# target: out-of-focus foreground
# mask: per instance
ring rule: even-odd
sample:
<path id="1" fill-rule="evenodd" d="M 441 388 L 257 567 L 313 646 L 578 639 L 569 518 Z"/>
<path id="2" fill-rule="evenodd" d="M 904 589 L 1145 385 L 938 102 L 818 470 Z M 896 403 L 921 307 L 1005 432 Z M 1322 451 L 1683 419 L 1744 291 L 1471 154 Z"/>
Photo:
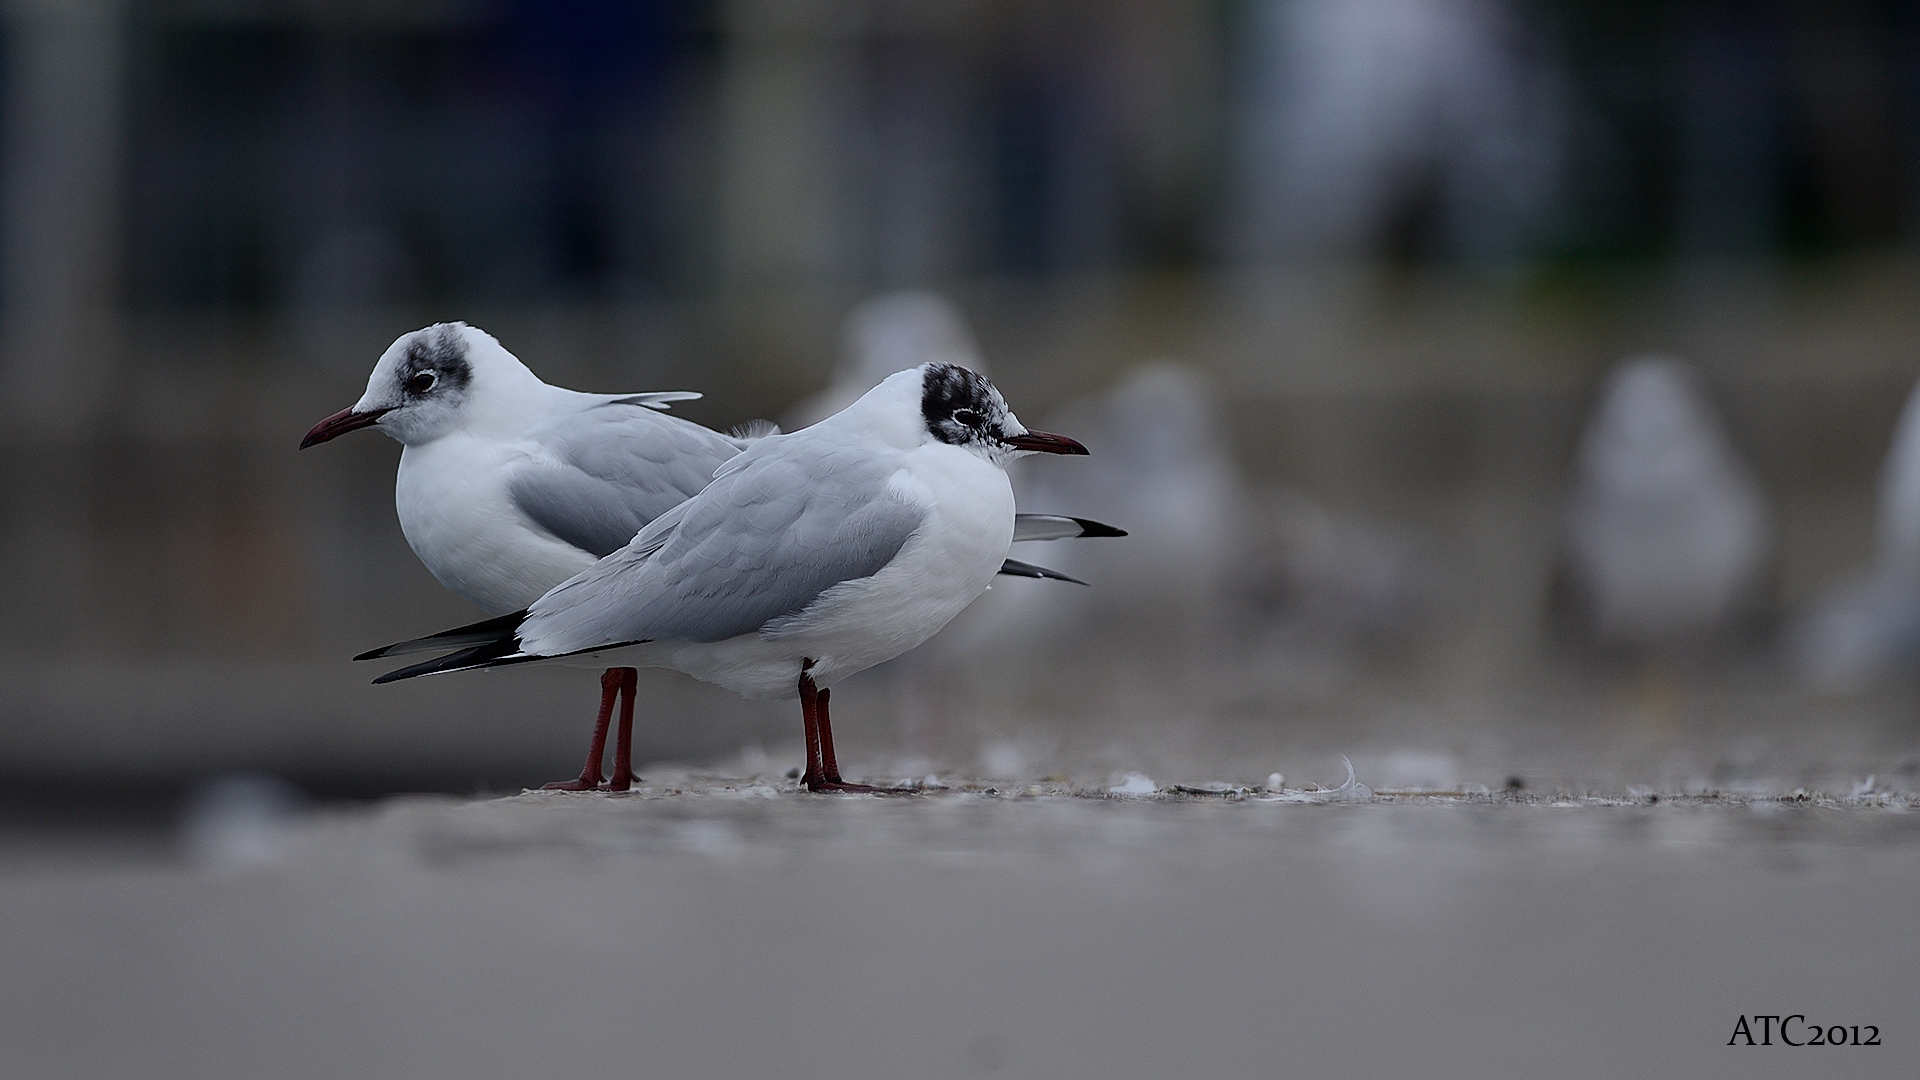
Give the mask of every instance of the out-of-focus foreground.
<path id="1" fill-rule="evenodd" d="M 1266 797 L 1126 799 L 949 791 L 909 800 L 800 795 L 763 781 L 731 784 L 684 777 L 628 796 L 539 793 L 483 802 L 417 796 L 190 845 L 191 862 L 9 847 L 0 879 L 1 1028 L 9 1071 L 34 1076 L 512 1077 L 554 1069 L 641 1076 L 763 1076 L 804 1068 L 849 1077 L 1280 1075 L 1662 1074 L 1803 1077 L 1812 1058 L 1860 1077 L 1911 1077 L 1911 899 L 1920 876 L 1914 816 L 1872 799 L 1820 807 L 1715 801 L 1603 806 L 1569 800 L 1441 799 L 1316 806 Z"/>
<path id="2" fill-rule="evenodd" d="M 1025 418 L 1083 438 L 1092 458 L 1032 463 L 1016 478 L 1024 508 L 1111 519 L 1134 535 L 1015 552 L 1093 583 L 1007 581 L 922 651 L 849 682 L 838 698 L 849 764 L 872 774 L 1231 780 L 1331 769 L 1346 752 L 1373 786 L 1496 787 L 1908 790 L 1920 772 L 1909 658 L 1920 623 L 1920 471 L 1894 451 L 1902 402 L 1920 370 L 1918 104 L 1906 68 L 1913 20 L 1883 7 L 1477 3 L 1454 0 L 1133 3 L 125 3 L 8 8 L 0 268 L 7 467 L 0 475 L 5 660 L 0 770 L 16 793 L 82 784 L 170 794 L 227 771 L 274 773 L 318 793 L 512 788 L 569 774 L 586 734 L 593 686 L 575 671 L 522 671 L 375 688 L 353 652 L 470 618 L 407 552 L 390 505 L 395 447 L 370 433 L 295 454 L 302 430 L 347 403 L 393 336 L 441 318 L 480 324 L 550 380 L 592 390 L 703 390 L 682 412 L 715 426 L 800 416 L 837 377 L 946 350 L 978 357 Z M 798 719 L 665 674 L 645 676 L 639 757 L 657 761 L 794 756 Z"/>

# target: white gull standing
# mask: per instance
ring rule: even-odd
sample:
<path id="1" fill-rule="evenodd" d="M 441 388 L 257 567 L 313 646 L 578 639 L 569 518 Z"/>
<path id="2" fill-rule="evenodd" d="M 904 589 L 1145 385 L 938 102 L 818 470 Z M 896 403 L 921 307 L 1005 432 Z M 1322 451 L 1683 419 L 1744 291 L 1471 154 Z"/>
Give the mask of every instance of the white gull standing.
<path id="1" fill-rule="evenodd" d="M 548 385 L 483 330 L 453 321 L 402 335 L 378 359 L 359 402 L 317 423 L 300 442 L 302 450 L 360 428 L 374 428 L 403 444 L 394 491 L 397 515 L 408 544 L 438 581 L 491 615 L 514 611 L 631 539 L 643 526 L 704 487 L 718 466 L 741 451 L 745 442 L 663 412 L 671 402 L 699 398 L 697 393 L 592 394 Z M 586 764 L 578 778 L 548 786 L 588 790 L 599 785 L 607 731 L 617 699 L 624 699 L 610 787 L 622 791 L 631 785 L 631 723 L 637 671 L 613 666 L 602 675 L 602 699 Z"/>
<path id="2" fill-rule="evenodd" d="M 315 425 L 301 442 L 302 449 L 364 427 L 382 431 L 403 444 L 394 494 L 402 531 L 418 557 L 441 583 L 493 616 L 523 609 L 544 592 L 628 543 L 641 528 L 708 485 L 716 469 L 750 442 L 662 412 L 671 402 L 699 398 L 698 393 L 591 394 L 546 384 L 486 332 L 458 322 L 437 324 L 399 337 L 377 362 L 360 401 Z M 626 789 L 631 783 L 631 729 L 637 671 L 614 666 L 603 673 L 601 707 L 581 776 L 549 787 Z M 1086 521 L 1048 515 L 1020 515 L 1016 530 L 1022 540 L 1116 533 Z M 601 776 L 606 737 L 616 702 L 621 718 L 611 778 Z M 1060 576 L 1010 559 L 1002 569 L 1023 576 Z"/>
<path id="3" fill-rule="evenodd" d="M 875 790 L 840 778 L 826 707 L 832 682 L 899 655 L 930 637 L 973 601 L 999 571 L 1014 536 L 1014 501 L 1005 465 L 1031 453 L 1086 454 L 1074 440 L 1024 428 L 986 378 L 954 364 L 932 363 L 891 376 L 843 411 L 802 431 L 759 439 L 721 468 L 708 488 L 651 522 L 626 546 L 538 598 L 527 610 L 364 654 L 364 659 L 442 646 L 456 652 L 383 675 L 377 683 L 445 672 L 587 656 L 681 671 L 753 698 L 800 698 L 809 757 L 803 781 L 810 790 Z"/>

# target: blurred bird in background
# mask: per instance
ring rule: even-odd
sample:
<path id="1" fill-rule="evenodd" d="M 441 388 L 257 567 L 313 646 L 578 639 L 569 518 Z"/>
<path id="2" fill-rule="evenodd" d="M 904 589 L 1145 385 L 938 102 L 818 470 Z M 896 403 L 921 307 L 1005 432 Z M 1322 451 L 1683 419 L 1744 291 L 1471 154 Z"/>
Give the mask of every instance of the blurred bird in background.
<path id="1" fill-rule="evenodd" d="M 1911 659 L 1920 644 L 1920 386 L 1916 386 L 1903 408 L 1880 476 L 1874 561 L 1822 593 L 1788 630 L 1787 645 L 1795 672 L 1803 684 L 1822 691 L 1862 690 Z"/>
<path id="2" fill-rule="evenodd" d="M 1352 257 L 1384 245 L 1485 258 L 1511 257 L 1554 209 L 1566 97 L 1550 66 L 1527 54 L 1513 14 L 1501 4 L 1469 0 L 1300 0 L 1255 7 L 1248 35 L 1249 94 L 1244 108 L 1239 213 L 1226 244 L 1244 255 L 1309 254 Z"/>
<path id="3" fill-rule="evenodd" d="M 1770 544 L 1767 513 L 1758 484 L 1738 456 L 1689 367 L 1674 359 L 1648 356 L 1626 361 L 1609 374 L 1576 454 L 1574 488 L 1566 511 L 1566 559 L 1576 604 L 1595 640 L 1606 644 L 1652 651 L 1702 645 L 1730 632 L 1752 602 Z"/>
<path id="4" fill-rule="evenodd" d="M 1156 753 L 1187 753 L 1217 708 L 1236 700 L 1291 701 L 1332 687 L 1358 669 L 1350 662 L 1360 649 L 1411 627 L 1443 569 L 1410 530 L 1386 527 L 1325 508 L 1289 484 L 1250 485 L 1232 448 L 1232 434 L 1213 378 L 1195 365 L 1162 359 L 1132 368 L 1111 385 L 1070 402 L 1048 416 L 1047 424 L 1071 425 L 1093 454 L 1079 469 L 1020 472 L 1014 483 L 1024 506 L 1075 506 L 1130 525 L 1127 543 L 1062 549 L 1059 565 L 1095 588 L 1052 596 L 1015 585 L 996 587 L 955 630 L 949 653 L 997 677 L 974 681 L 1000 695 L 994 713 L 1009 719 L 1041 709 L 1053 717 L 1098 718 L 1078 733 L 1096 748 L 1126 743 L 1153 746 Z M 1040 732 L 1002 731 L 982 749 L 983 765 L 995 776 L 1021 760 L 1058 755 Z"/>
<path id="5" fill-rule="evenodd" d="M 911 289 L 880 294 L 856 306 L 846 318 L 842 333 L 841 357 L 832 383 L 825 391 L 795 407 L 785 417 L 788 430 L 797 430 L 840 411 L 891 374 L 930 362 L 950 363 L 990 375 L 963 314 L 953 302 L 931 291 Z"/>
<path id="6" fill-rule="evenodd" d="M 1049 628 L 1114 619 L 1135 627 L 1147 619 L 1156 633 L 1191 641 L 1203 639 L 1210 612 L 1217 611 L 1227 572 L 1242 546 L 1246 498 L 1209 381 L 1196 369 L 1165 361 L 1138 367 L 1113 388 L 1079 399 L 1054 412 L 1048 422 L 1073 424 L 1097 456 L 1070 478 L 1049 473 L 1023 472 L 1017 490 L 1026 506 L 1080 506 L 1096 516 L 1129 523 L 1130 539 L 1126 545 L 1088 545 L 1064 554 L 1065 572 L 1098 583 L 1098 588 L 1067 597 L 1025 632 L 1045 636 Z"/>
<path id="7" fill-rule="evenodd" d="M 1179 749 L 1205 729 L 1193 720 L 1206 714 L 1225 685 L 1237 685 L 1236 598 L 1230 589 L 1236 557 L 1245 549 L 1245 495 L 1209 382 L 1201 372 L 1164 361 L 1135 369 L 1115 385 L 1071 402 L 1050 414 L 1046 423 L 1076 425 L 1092 455 L 1067 479 L 1027 470 L 1014 479 L 1022 505 L 1097 507 L 1095 514 L 1127 523 L 1131 536 L 1123 543 L 1081 546 L 1066 555 L 1070 573 L 1094 586 L 1049 598 L 1031 587 L 996 587 L 955 631 L 942 658 L 973 677 L 950 677 L 948 683 L 971 689 L 983 729 L 980 763 L 990 776 L 1008 777 L 1026 763 L 1088 753 L 1097 761 L 1125 755 L 1113 748 L 1129 743 Z M 1035 725 L 1032 716 L 1082 722 Z M 1063 738 L 1086 743 L 1071 753 L 1057 742 Z"/>

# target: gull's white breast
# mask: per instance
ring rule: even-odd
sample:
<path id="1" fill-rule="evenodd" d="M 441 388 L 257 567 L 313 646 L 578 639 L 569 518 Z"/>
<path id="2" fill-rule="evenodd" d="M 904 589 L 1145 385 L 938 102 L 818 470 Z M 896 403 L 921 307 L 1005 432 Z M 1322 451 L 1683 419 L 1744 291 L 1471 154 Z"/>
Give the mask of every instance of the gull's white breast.
<path id="1" fill-rule="evenodd" d="M 594 564 L 596 556 L 539 530 L 514 504 L 508 487 L 513 465 L 539 452 L 530 440 L 487 440 L 463 431 L 403 449 L 396 482 L 396 508 L 403 533 L 416 555 L 444 586 L 495 616 L 524 608 L 553 586 Z"/>

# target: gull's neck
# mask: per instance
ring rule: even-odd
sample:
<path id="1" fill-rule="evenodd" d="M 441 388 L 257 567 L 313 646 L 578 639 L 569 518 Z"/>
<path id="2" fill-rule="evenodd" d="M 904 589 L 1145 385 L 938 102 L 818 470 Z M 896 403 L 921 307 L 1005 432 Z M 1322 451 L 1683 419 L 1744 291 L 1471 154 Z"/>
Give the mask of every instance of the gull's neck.
<path id="1" fill-rule="evenodd" d="M 906 371 L 890 376 L 840 412 L 814 425 L 823 433 L 843 433 L 873 440 L 903 450 L 912 449 L 931 439 L 920 407 L 921 381 L 916 371 Z"/>

